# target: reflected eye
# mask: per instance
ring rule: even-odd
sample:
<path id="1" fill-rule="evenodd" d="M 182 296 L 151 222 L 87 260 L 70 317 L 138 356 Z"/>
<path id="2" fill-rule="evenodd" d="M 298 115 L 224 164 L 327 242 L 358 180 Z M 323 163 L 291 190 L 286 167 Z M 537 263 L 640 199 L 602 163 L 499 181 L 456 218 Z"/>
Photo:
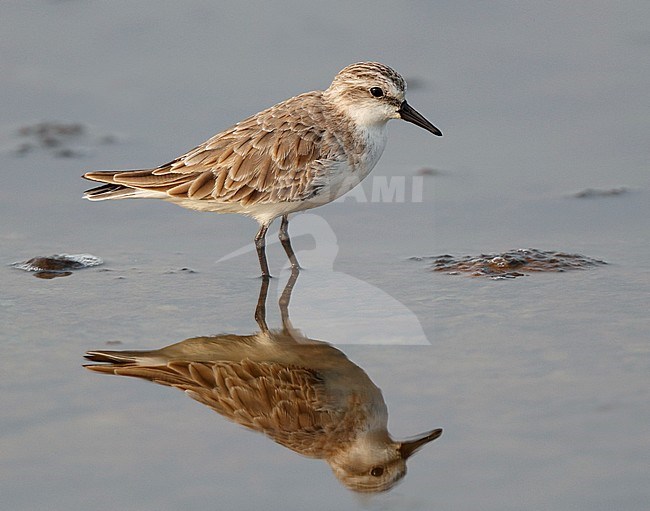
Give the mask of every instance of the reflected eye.
<path id="1" fill-rule="evenodd" d="M 384 470 L 384 468 L 379 466 L 377 467 L 373 467 L 370 472 L 370 475 L 374 477 L 379 477 L 383 474 Z"/>
<path id="2" fill-rule="evenodd" d="M 373 97 L 379 98 L 384 96 L 384 91 L 379 87 L 371 87 L 369 91 Z"/>

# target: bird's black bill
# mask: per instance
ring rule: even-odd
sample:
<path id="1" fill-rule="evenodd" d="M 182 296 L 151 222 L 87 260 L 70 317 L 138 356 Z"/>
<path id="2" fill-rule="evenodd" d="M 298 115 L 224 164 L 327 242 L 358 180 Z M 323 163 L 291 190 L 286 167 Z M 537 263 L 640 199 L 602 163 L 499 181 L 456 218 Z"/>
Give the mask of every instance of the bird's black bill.
<path id="1" fill-rule="evenodd" d="M 443 431 L 442 429 L 435 429 L 412 439 L 402 442 L 399 448 L 402 459 L 407 459 L 423 446 L 428 443 L 440 437 Z"/>
<path id="2" fill-rule="evenodd" d="M 437 136 L 442 136 L 442 132 L 432 124 L 423 116 L 409 105 L 405 100 L 401 105 L 398 111 L 400 115 L 401 119 L 412 123 L 431 132 L 432 133 Z"/>

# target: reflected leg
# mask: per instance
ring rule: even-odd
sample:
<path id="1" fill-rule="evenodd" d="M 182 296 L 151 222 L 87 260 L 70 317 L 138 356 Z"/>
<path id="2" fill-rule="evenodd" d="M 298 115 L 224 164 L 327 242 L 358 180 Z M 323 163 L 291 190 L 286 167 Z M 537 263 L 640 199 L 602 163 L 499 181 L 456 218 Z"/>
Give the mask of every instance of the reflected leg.
<path id="1" fill-rule="evenodd" d="M 282 293 L 279 300 L 279 307 L 281 315 L 283 326 L 286 330 L 290 327 L 289 320 L 289 313 L 288 309 L 291 296 L 293 289 L 298 277 L 299 273 L 299 269 L 294 267 Z"/>
<path id="2" fill-rule="evenodd" d="M 262 273 L 262 277 L 268 279 L 270 276 L 268 265 L 265 252 L 265 238 L 267 230 L 268 230 L 269 224 L 262 224 L 255 238 L 255 244 L 257 252 L 259 262 Z"/>
<path id="3" fill-rule="evenodd" d="M 268 332 L 268 326 L 266 322 L 266 302 L 268 291 L 269 284 L 270 280 L 268 277 L 263 277 L 258 298 L 258 302 L 256 307 L 254 316 L 256 321 L 262 332 Z"/>

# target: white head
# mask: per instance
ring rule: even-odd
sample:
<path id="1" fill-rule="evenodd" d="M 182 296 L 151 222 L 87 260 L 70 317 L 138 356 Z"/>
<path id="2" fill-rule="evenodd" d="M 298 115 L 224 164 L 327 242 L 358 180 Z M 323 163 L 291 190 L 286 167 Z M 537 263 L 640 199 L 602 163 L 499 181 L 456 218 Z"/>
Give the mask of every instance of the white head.
<path id="1" fill-rule="evenodd" d="M 413 123 L 439 136 L 443 135 L 440 131 L 407 103 L 405 99 L 406 83 L 399 73 L 384 64 L 373 62 L 362 62 L 347 66 L 337 74 L 329 88 L 324 93 L 324 97 L 350 117 L 360 126 L 384 125 L 389 119 L 402 119 Z"/>
<path id="2" fill-rule="evenodd" d="M 406 474 L 406 460 L 423 446 L 439 437 L 442 433 L 442 429 L 436 429 L 404 441 L 396 441 L 391 439 L 386 432 L 379 432 L 372 436 L 364 438 L 327 460 L 335 475 L 345 486 L 352 490 L 364 493 L 375 493 L 389 490 L 399 482 Z"/>

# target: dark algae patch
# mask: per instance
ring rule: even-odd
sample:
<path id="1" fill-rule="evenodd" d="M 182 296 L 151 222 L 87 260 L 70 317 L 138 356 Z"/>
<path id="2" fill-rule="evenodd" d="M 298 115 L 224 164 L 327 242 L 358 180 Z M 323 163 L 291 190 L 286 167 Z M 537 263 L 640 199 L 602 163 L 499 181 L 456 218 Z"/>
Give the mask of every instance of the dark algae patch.
<path id="1" fill-rule="evenodd" d="M 431 261 L 431 270 L 438 272 L 443 272 L 454 275 L 459 274 L 465 274 L 476 277 L 486 277 L 494 279 L 504 279 L 520 277 L 529 273 L 540 272 L 563 272 L 571 270 L 579 270 L 591 268 L 607 264 L 606 262 L 581 255 L 552 251 L 546 251 L 535 249 L 517 249 L 498 254 L 483 254 L 476 256 L 460 256 L 444 255 L 428 257 L 415 257 L 410 259 L 420 261 L 424 260 Z"/>
<path id="2" fill-rule="evenodd" d="M 34 276 L 43 279 L 49 279 L 71 275 L 73 271 L 90 267 L 97 266 L 103 263 L 102 259 L 89 254 L 59 254 L 46 257 L 42 256 L 34 257 L 26 261 L 12 263 L 11 267 L 29 272 L 33 272 Z"/>

